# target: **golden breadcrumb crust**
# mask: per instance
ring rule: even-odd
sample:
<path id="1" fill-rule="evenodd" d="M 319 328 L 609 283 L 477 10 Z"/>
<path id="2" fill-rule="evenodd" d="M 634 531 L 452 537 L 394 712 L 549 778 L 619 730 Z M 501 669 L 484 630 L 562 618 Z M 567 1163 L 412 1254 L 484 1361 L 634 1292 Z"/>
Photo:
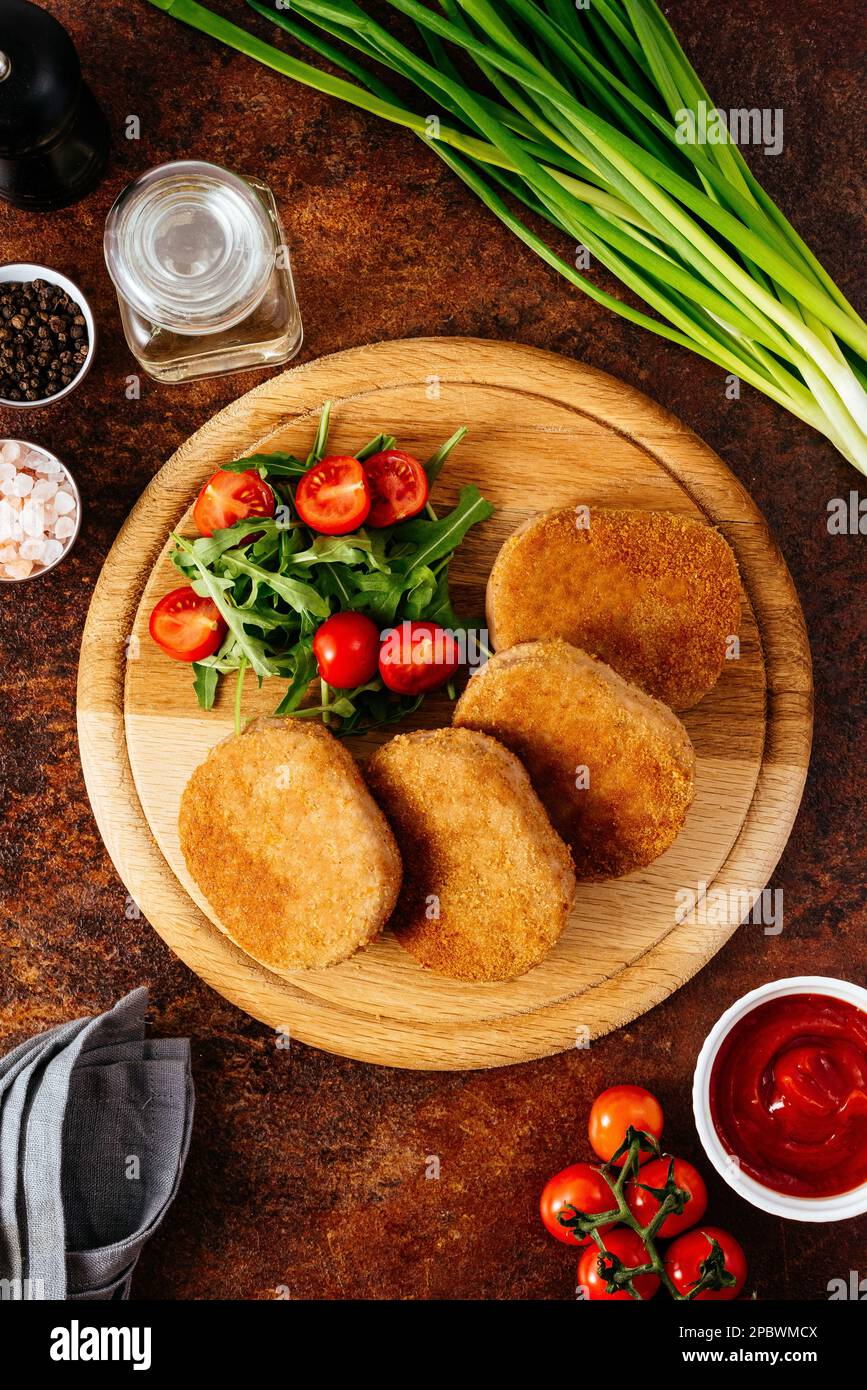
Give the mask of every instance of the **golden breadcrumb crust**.
<path id="1" fill-rule="evenodd" d="M 325 967 L 346 958 L 378 934 L 395 905 L 401 881 L 400 855 L 385 818 L 371 796 L 350 753 L 322 725 L 287 719 L 254 721 L 245 732 L 220 742 L 192 775 L 183 793 L 179 819 L 180 842 L 189 871 L 226 931 L 243 950 L 266 967 L 279 971 Z"/>
<path id="2" fill-rule="evenodd" d="M 376 751 L 367 765 L 368 783 L 391 821 L 405 864 L 404 882 L 392 924 L 401 943 L 426 967 L 458 979 L 478 981 L 507 980 L 523 974 L 544 959 L 564 928 L 576 885 L 569 851 L 554 830 L 518 759 L 492 738 L 466 729 L 445 729 L 401 734 Z"/>
<path id="3" fill-rule="evenodd" d="M 470 680 L 456 707 L 454 723 L 493 735 L 520 757 L 556 829 L 571 847 L 579 880 L 615 877 L 651 863 L 669 847 L 681 829 L 694 794 L 694 750 L 684 727 L 668 708 L 616 674 L 611 668 L 559 639 L 520 644 L 492 657 Z"/>
<path id="4" fill-rule="evenodd" d="M 522 642 L 558 637 L 604 660 L 618 673 L 678 711 L 692 707 L 716 684 L 725 663 L 727 639 L 739 632 L 740 592 L 737 566 L 731 547 L 717 530 L 702 522 L 661 512 L 591 508 L 587 527 L 571 507 L 539 514 L 505 541 L 492 568 L 487 591 L 487 621 L 494 646 L 501 651 Z"/>

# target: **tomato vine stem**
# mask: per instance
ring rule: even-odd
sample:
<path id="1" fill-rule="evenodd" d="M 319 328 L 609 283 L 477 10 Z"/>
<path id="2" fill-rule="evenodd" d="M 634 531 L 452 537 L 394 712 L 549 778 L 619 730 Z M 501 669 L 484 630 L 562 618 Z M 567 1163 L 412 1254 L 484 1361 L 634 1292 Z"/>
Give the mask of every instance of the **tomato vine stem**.
<path id="1" fill-rule="evenodd" d="M 700 1277 L 686 1293 L 679 1292 L 667 1272 L 662 1257 L 656 1246 L 656 1239 L 667 1217 L 682 1212 L 690 1198 L 689 1192 L 677 1185 L 674 1175 L 674 1158 L 670 1158 L 667 1179 L 663 1189 L 649 1189 L 661 1198 L 659 1208 L 647 1225 L 642 1226 L 628 1206 L 624 1190 L 631 1179 L 640 1184 L 640 1165 L 642 1154 L 663 1157 L 657 1140 L 652 1135 L 629 1126 L 622 1144 L 607 1163 L 598 1166 L 598 1170 L 612 1192 L 615 1206 L 606 1212 L 586 1213 L 571 1205 L 565 1206 L 558 1216 L 559 1223 L 579 1237 L 590 1236 L 600 1251 L 598 1273 L 606 1277 L 606 1292 L 613 1293 L 625 1290 L 633 1300 L 642 1301 L 633 1281 L 641 1275 L 655 1275 L 675 1301 L 692 1301 L 705 1290 L 718 1290 L 734 1285 L 736 1277 L 725 1267 L 723 1251 L 716 1239 L 710 1239 L 708 1253 L 700 1268 Z M 649 1257 L 644 1265 L 625 1266 L 617 1255 L 608 1250 L 602 1233 L 605 1226 L 626 1225 L 638 1236 Z M 625 1159 L 618 1167 L 619 1158 Z"/>

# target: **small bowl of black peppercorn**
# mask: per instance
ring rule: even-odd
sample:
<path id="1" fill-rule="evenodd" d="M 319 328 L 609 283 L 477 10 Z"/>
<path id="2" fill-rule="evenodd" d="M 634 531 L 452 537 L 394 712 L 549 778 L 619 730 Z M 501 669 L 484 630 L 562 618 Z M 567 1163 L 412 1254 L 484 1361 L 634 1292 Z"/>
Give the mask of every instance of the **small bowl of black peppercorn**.
<path id="1" fill-rule="evenodd" d="M 0 405 L 25 408 L 47 405 L 71 392 L 83 379 L 90 367 L 95 350 L 95 326 L 92 311 L 80 289 L 67 277 L 46 267 L 29 263 L 0 265 Z"/>

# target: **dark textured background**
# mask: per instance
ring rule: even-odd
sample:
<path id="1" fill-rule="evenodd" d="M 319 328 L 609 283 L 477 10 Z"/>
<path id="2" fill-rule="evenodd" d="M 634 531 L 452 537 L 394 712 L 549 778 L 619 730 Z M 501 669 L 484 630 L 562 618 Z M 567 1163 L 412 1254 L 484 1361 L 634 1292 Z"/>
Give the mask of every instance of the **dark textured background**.
<path id="1" fill-rule="evenodd" d="M 2 260 L 42 260 L 79 280 L 95 308 L 101 335 L 95 368 L 82 388 L 58 405 L 24 414 L 0 411 L 0 431 L 46 444 L 71 463 L 84 495 L 84 528 L 74 556 L 43 581 L 0 589 L 0 710 L 0 1049 L 65 1018 L 105 1008 L 134 985 L 149 984 L 156 1032 L 192 1036 L 198 1120 L 186 1176 L 171 1215 L 142 1258 L 133 1293 L 140 1298 L 270 1298 L 281 1283 L 297 1298 L 570 1298 L 575 1258 L 540 1229 L 535 1202 L 545 1177 L 585 1153 L 585 1117 L 595 1091 L 622 1078 L 652 1086 L 666 1106 L 669 1143 L 693 1159 L 700 1158 L 688 1101 L 697 1044 L 726 1005 L 762 980 L 805 971 L 863 979 L 865 801 L 863 746 L 866 632 L 864 539 L 827 535 L 826 503 L 863 483 L 823 440 L 746 387 L 740 402 L 726 402 L 720 371 L 612 317 L 560 281 L 507 233 L 415 138 L 301 88 L 179 25 L 141 0 L 53 0 L 47 5 L 70 29 L 115 133 L 114 157 L 102 187 L 75 208 L 37 217 L 0 205 Z M 174 958 L 146 922 L 125 919 L 125 893 L 100 842 L 82 783 L 73 717 L 78 646 L 90 593 L 108 548 L 134 500 L 171 450 L 216 411 L 260 379 L 254 374 L 170 389 L 144 380 L 141 401 L 125 400 L 125 377 L 133 371 L 101 254 L 102 222 L 127 179 L 164 159 L 209 157 L 265 178 L 276 193 L 290 241 L 306 336 L 301 360 L 378 339 L 427 334 L 464 334 L 514 339 L 581 358 L 638 386 L 683 418 L 721 453 L 764 511 L 791 568 L 805 610 L 815 666 L 816 745 L 803 808 L 772 883 L 785 893 L 785 931 L 777 938 L 745 925 L 699 977 L 637 1023 L 582 1052 L 490 1073 L 420 1074 L 364 1066 L 298 1045 L 279 1052 L 270 1033 L 215 995 Z M 784 154 L 752 160 L 763 181 L 856 304 L 864 305 L 860 72 L 864 71 L 863 12 L 857 3 L 807 7 L 798 0 L 744 0 L 723 6 L 680 0 L 666 9 L 712 95 L 722 106 L 780 106 L 785 112 Z M 827 1280 L 866 1266 L 864 1220 L 834 1227 L 788 1225 L 750 1209 L 713 1178 L 711 1216 L 743 1240 L 759 1296 L 825 1298 Z M 215 0 L 222 12 L 267 36 L 269 27 L 237 0 Z M 124 139 L 125 117 L 141 117 L 141 141 Z M 425 1181 L 426 1155 L 440 1156 L 441 1180 Z"/>

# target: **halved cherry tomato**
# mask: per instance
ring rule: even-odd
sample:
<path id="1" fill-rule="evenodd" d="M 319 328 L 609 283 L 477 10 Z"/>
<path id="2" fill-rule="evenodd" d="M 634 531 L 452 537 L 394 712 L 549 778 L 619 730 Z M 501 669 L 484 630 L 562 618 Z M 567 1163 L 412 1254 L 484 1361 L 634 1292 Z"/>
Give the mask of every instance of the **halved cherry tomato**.
<path id="1" fill-rule="evenodd" d="M 222 470 L 215 472 L 202 489 L 195 504 L 193 517 L 201 536 L 211 536 L 215 531 L 226 529 L 250 516 L 273 517 L 276 509 L 274 492 L 254 468 L 241 473 Z"/>
<path id="2" fill-rule="evenodd" d="M 362 525 L 369 515 L 371 503 L 370 491 L 364 469 L 356 458 L 336 455 L 324 458 L 301 477 L 296 489 L 295 502 L 299 516 L 312 529 L 322 534 L 341 535 L 353 531 Z"/>
<path id="3" fill-rule="evenodd" d="M 366 684 L 375 676 L 378 666 L 380 636 L 378 627 L 365 615 L 352 611 L 343 611 L 330 616 L 318 629 L 313 640 L 313 649 L 317 660 L 319 676 L 330 685 L 339 689 L 349 689 Z"/>
<path id="4" fill-rule="evenodd" d="M 172 591 L 159 601 L 152 612 L 149 623 L 150 636 L 165 653 L 174 659 L 186 662 L 197 662 L 213 654 L 221 646 L 227 630 L 227 625 L 212 600 L 198 596 L 189 585 Z"/>
<path id="5" fill-rule="evenodd" d="M 384 527 L 418 515 L 423 509 L 427 501 L 429 490 L 428 480 L 422 465 L 414 456 L 399 450 L 386 450 L 370 456 L 363 464 L 372 499 L 368 521 L 371 526 Z"/>
<path id="6" fill-rule="evenodd" d="M 593 1238 L 589 1235 L 581 1237 L 560 1223 L 557 1216 L 561 1211 L 568 1216 L 573 1214 L 567 1208 L 575 1208 L 584 1213 L 592 1215 L 614 1209 L 617 1203 L 609 1186 L 598 1170 L 583 1162 L 569 1166 L 551 1178 L 543 1190 L 540 1201 L 540 1209 L 542 1220 L 546 1228 L 556 1239 L 574 1246 L 587 1245 Z M 616 1223 L 612 1222 L 599 1228 L 602 1232 L 611 1229 Z"/>
<path id="7" fill-rule="evenodd" d="M 695 1167 L 686 1160 L 674 1158 L 674 1179 L 678 1187 L 688 1193 L 689 1197 L 681 1213 L 670 1212 L 659 1229 L 658 1236 L 668 1239 L 674 1237 L 703 1219 L 707 1206 L 707 1189 L 704 1179 Z M 632 1181 L 628 1184 L 625 1196 L 630 1211 L 643 1227 L 647 1227 L 659 1210 L 661 1203 L 652 1193 L 644 1190 L 645 1186 L 663 1190 L 667 1181 L 671 1158 L 665 1157 L 650 1161 L 642 1166 L 638 1183 Z"/>
<path id="8" fill-rule="evenodd" d="M 445 683 L 457 670 L 460 664 L 459 648 L 453 635 L 434 622 L 423 620 L 403 621 L 400 626 L 390 630 L 380 646 L 379 661 L 380 676 L 387 688 L 400 694 L 415 695 L 426 693 Z"/>
<path id="9" fill-rule="evenodd" d="M 598 1268 L 602 1254 L 594 1243 L 585 1249 L 579 1261 L 577 1281 L 590 1301 L 634 1301 L 626 1288 L 610 1293 L 606 1291 L 606 1277 Z M 625 1267 L 638 1267 L 648 1262 L 647 1250 L 636 1233 L 627 1227 L 618 1227 L 603 1237 L 607 1250 L 618 1258 Z M 648 1300 L 655 1295 L 661 1282 L 659 1276 L 649 1273 L 635 1277 L 632 1284 L 642 1300 Z"/>
<path id="10" fill-rule="evenodd" d="M 626 1130 L 630 1125 L 637 1130 L 643 1130 L 658 1140 L 662 1134 L 663 1112 L 659 1103 L 651 1093 L 636 1085 L 622 1084 L 610 1088 L 599 1095 L 592 1105 L 589 1120 L 589 1139 L 594 1152 L 608 1162 L 625 1139 Z M 621 1166 L 625 1159 L 623 1155 L 616 1166 Z M 650 1157 L 649 1153 L 642 1150 L 642 1157 Z"/>
<path id="11" fill-rule="evenodd" d="M 738 1241 L 726 1231 L 712 1226 L 701 1226 L 678 1237 L 666 1251 L 665 1270 L 679 1293 L 688 1293 L 701 1277 L 701 1266 L 712 1249 L 712 1240 L 716 1240 L 722 1251 L 726 1270 L 735 1277 L 735 1283 L 729 1287 L 716 1290 L 706 1289 L 697 1295 L 695 1301 L 726 1301 L 736 1299 L 743 1288 L 747 1275 L 747 1261 L 743 1250 Z"/>

